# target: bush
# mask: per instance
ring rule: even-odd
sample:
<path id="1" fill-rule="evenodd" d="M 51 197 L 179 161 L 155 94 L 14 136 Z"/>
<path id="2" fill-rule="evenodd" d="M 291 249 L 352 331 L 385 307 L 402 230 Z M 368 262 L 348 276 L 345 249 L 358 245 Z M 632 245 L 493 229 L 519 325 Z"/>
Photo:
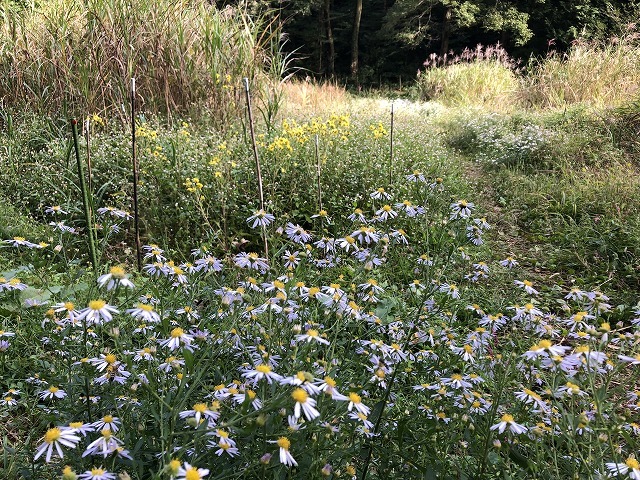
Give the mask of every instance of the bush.
<path id="1" fill-rule="evenodd" d="M 475 51 L 465 50 L 461 56 L 452 58 L 432 56 L 425 64 L 426 70 L 419 72 L 416 86 L 419 98 L 423 100 L 436 100 L 451 106 L 480 106 L 491 109 L 499 110 L 512 109 L 518 87 L 518 79 L 514 70 L 514 64 L 501 47 L 488 47 L 484 49 L 479 45 Z"/>

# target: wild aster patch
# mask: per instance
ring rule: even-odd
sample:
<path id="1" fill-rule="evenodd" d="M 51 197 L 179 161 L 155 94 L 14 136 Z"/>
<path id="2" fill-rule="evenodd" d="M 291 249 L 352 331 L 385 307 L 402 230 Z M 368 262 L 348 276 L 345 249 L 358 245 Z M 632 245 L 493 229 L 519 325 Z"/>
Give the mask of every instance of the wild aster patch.
<path id="1" fill-rule="evenodd" d="M 539 284 L 527 279 L 516 258 L 492 259 L 484 240 L 491 228 L 478 204 L 456 194 L 441 177 L 415 169 L 402 173 L 397 185 L 374 186 L 354 196 L 351 213 L 298 220 L 271 210 L 252 210 L 237 221 L 244 227 L 261 230 L 269 241 L 267 253 L 254 243 L 241 244 L 247 251 L 231 252 L 209 246 L 194 248 L 189 258 L 171 258 L 175 253 L 156 245 L 145 245 L 142 274 L 115 264 L 94 278 L 68 263 L 69 281 L 51 285 L 41 273 L 53 271 L 53 263 L 6 273 L 0 280 L 3 323 L 0 332 L 0 416 L 13 421 L 26 416 L 35 434 L 19 437 L 15 465 L 45 478 L 113 478 L 124 471 L 132 478 L 226 478 L 241 472 L 247 478 L 351 478 L 366 473 L 372 478 L 418 478 L 431 472 L 491 479 L 506 471 L 513 477 L 635 477 L 640 418 L 640 391 L 627 387 L 638 384 L 640 311 L 623 315 L 603 292 Z M 347 143 L 352 124 L 338 116 L 325 122 L 286 126 L 287 133 L 262 148 L 287 155 L 321 131 Z M 70 232 L 58 228 L 59 241 L 49 246 L 24 238 L 6 239 L 2 247 L 34 260 L 44 255 L 65 254 L 78 239 Z M 497 305 L 471 299 L 481 286 L 502 290 L 518 303 Z M 116 226 L 130 220 L 123 210 L 107 209 L 100 213 Z M 187 187 L 200 197 L 205 185 L 191 175 Z M 377 141 L 387 133 L 375 124 L 369 131 Z"/>

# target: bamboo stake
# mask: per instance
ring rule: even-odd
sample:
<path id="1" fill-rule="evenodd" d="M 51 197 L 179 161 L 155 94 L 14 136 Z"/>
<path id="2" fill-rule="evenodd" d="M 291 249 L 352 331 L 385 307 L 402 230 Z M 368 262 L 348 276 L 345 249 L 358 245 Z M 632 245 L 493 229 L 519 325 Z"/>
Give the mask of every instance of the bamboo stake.
<path id="1" fill-rule="evenodd" d="M 391 187 L 392 183 L 392 179 L 393 157 L 394 157 L 393 150 L 393 145 L 394 123 L 394 104 L 392 101 L 391 108 L 390 134 L 390 147 L 389 170 L 389 186 Z"/>
<path id="2" fill-rule="evenodd" d="M 315 136 L 315 152 L 317 171 L 317 188 L 318 194 L 319 212 L 323 211 L 322 197 L 321 182 L 321 163 L 319 155 L 319 137 L 317 133 Z"/>
<path id="3" fill-rule="evenodd" d="M 249 81 L 247 77 L 243 77 L 246 99 L 249 121 L 249 125 L 253 151 L 256 167 L 256 171 L 258 183 L 260 206 L 261 210 L 265 211 L 262 177 L 254 128 L 253 121 L 253 117 L 251 103 L 251 98 L 249 88 Z M 268 247 L 265 227 L 263 224 L 262 229 L 265 253 L 265 258 L 268 258 Z"/>
<path id="4" fill-rule="evenodd" d="M 138 197 L 139 169 L 136 152 L 136 138 L 135 115 L 135 97 L 136 91 L 135 78 L 131 78 L 131 86 L 130 90 L 131 96 L 131 134 L 132 156 L 133 182 L 133 198 L 134 222 L 136 249 L 136 254 L 138 271 L 142 271 L 142 260 L 140 236 L 139 223 Z"/>
<path id="5" fill-rule="evenodd" d="M 90 119 L 88 116 L 85 121 L 85 135 L 86 145 L 87 165 L 88 183 L 89 191 L 92 192 L 92 169 L 90 151 Z"/>
<path id="6" fill-rule="evenodd" d="M 82 197 L 88 238 L 90 257 L 95 274 L 97 274 L 98 263 L 91 216 L 91 211 L 89 198 L 89 194 L 85 180 L 83 166 L 80 157 L 78 136 L 77 123 L 77 119 L 71 120 L 72 126 L 72 130 L 74 147 L 77 165 L 79 181 Z"/>

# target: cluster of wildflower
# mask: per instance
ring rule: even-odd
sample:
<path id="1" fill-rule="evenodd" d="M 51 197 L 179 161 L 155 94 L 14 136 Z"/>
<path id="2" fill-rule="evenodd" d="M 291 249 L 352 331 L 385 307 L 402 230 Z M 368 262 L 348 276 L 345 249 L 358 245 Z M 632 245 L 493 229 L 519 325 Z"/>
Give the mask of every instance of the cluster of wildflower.
<path id="1" fill-rule="evenodd" d="M 96 279 L 102 296 L 77 309 L 75 297 L 57 298 L 38 321 L 44 351 L 64 361 L 65 369 L 46 369 L 25 380 L 26 388 L 16 381 L 5 386 L 0 409 L 18 409 L 24 398 L 38 400 L 44 412 L 59 415 L 60 424 L 77 419 L 78 411 L 103 415 L 46 429 L 32 456 L 38 461 L 53 462 L 54 458 L 95 457 L 112 469 L 142 459 L 163 459 L 161 474 L 180 479 L 206 478 L 212 468 L 262 468 L 276 458 L 284 469 L 303 465 L 310 459 L 302 441 L 307 437 L 332 444 L 332 464 L 318 461 L 317 474 L 332 475 L 333 465 L 351 462 L 352 450 L 340 447 L 368 441 L 397 426 L 397 416 L 372 418 L 370 405 L 400 404 L 409 398 L 418 408 L 401 421 L 420 429 L 446 429 L 454 435 L 482 425 L 500 443 L 546 442 L 550 436 L 596 436 L 608 422 L 615 422 L 626 435 L 639 435 L 640 392 L 627 393 L 621 399 L 626 417 L 618 416 L 617 408 L 603 409 L 598 390 L 614 373 L 640 364 L 637 348 L 640 308 L 629 325 L 613 328 L 606 319 L 613 307 L 604 293 L 573 288 L 563 297 L 559 314 L 548 311 L 540 302 L 539 286 L 521 276 L 511 286 L 527 303 L 515 305 L 505 312 L 485 312 L 479 304 L 465 305 L 465 285 L 488 277 L 496 270 L 519 272 L 516 258 L 510 257 L 494 264 L 470 257 L 477 236 L 468 236 L 469 226 L 483 233 L 489 229 L 486 219 L 474 217 L 475 204 L 465 200 L 441 202 L 445 209 L 438 218 L 428 200 L 395 199 L 391 192 L 379 187 L 368 194 L 372 204 L 355 209 L 333 236 L 288 221 L 278 225 L 276 217 L 260 209 L 246 220 L 251 228 L 268 227 L 278 233 L 278 254 L 268 258 L 254 252 L 241 252 L 220 260 L 206 246 L 193 250 L 191 262 L 175 263 L 158 244 L 145 245 L 143 274 L 132 281 L 122 266 L 114 266 Z M 426 217 L 445 227 L 448 252 L 446 256 L 415 240 Z M 620 439 L 618 452 L 608 449 L 612 461 L 600 466 L 610 474 L 633 476 L 637 465 L 630 449 Z M 429 195 L 438 195 L 444 185 L 416 171 L 405 177 L 411 190 L 418 182 Z M 409 276 L 404 285 L 389 285 L 385 268 L 403 261 Z M 18 325 L 0 331 L 0 356 L 16 335 L 23 335 Z M 115 474 L 99 466 L 78 474 L 77 478 L 115 478 Z M 18 280 L 0 280 L 0 293 L 9 295 L 23 284 Z M 164 415 L 171 415 L 171 442 L 158 442 L 166 426 Z M 447 261 L 464 267 L 463 273 L 449 273 Z M 194 467 L 206 459 L 208 468 Z"/>

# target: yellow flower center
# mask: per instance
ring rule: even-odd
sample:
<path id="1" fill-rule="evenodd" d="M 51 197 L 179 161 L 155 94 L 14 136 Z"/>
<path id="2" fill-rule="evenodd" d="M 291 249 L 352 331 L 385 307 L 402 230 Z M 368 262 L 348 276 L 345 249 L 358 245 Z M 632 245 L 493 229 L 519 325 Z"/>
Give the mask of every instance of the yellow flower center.
<path id="1" fill-rule="evenodd" d="M 357 394 L 353 392 L 351 392 L 350 394 L 349 392 L 349 398 L 352 403 L 357 404 L 361 403 L 361 397 Z"/>
<path id="2" fill-rule="evenodd" d="M 266 374 L 271 372 L 272 370 L 270 366 L 269 365 L 261 364 L 256 367 L 256 371 Z"/>
<path id="3" fill-rule="evenodd" d="M 62 433 L 60 429 L 56 427 L 51 429 L 50 429 L 45 433 L 44 440 L 47 444 L 51 444 L 58 440 L 61 437 Z"/>
<path id="4" fill-rule="evenodd" d="M 185 473 L 185 480 L 199 480 L 202 478 L 198 471 L 195 467 L 190 467 Z"/>
<path id="5" fill-rule="evenodd" d="M 508 414 L 504 414 L 501 418 L 501 421 L 504 422 L 509 423 L 513 423 L 514 421 L 514 419 L 512 415 Z"/>
<path id="6" fill-rule="evenodd" d="M 328 376 L 324 377 L 324 382 L 331 387 L 336 387 L 336 383 L 334 379 Z"/>
<path id="7" fill-rule="evenodd" d="M 105 474 L 105 470 L 101 468 L 95 467 L 91 469 L 91 474 L 95 476 L 99 475 L 103 475 Z"/>
<path id="8" fill-rule="evenodd" d="M 280 437 L 276 442 L 279 447 L 284 449 L 285 450 L 289 450 L 290 446 L 290 442 L 288 438 L 284 437 Z"/>
<path id="9" fill-rule="evenodd" d="M 314 338 L 319 336 L 319 334 L 318 330 L 313 329 L 309 329 L 306 333 L 309 337 L 314 337 Z"/>
<path id="10" fill-rule="evenodd" d="M 75 306 L 72 302 L 65 302 L 64 304 L 64 308 L 69 311 L 70 311 L 74 310 Z"/>
<path id="11" fill-rule="evenodd" d="M 106 423 L 112 423 L 114 419 L 115 418 L 111 415 L 107 415 L 103 417 L 103 422 Z"/>
<path id="12" fill-rule="evenodd" d="M 113 354 L 107 354 L 104 359 L 106 363 L 111 364 L 115 363 L 116 361 L 116 356 Z"/>
<path id="13" fill-rule="evenodd" d="M 304 403 L 308 400 L 308 395 L 306 391 L 301 388 L 296 388 L 291 395 L 294 400 L 299 403 Z"/>
<path id="14" fill-rule="evenodd" d="M 122 267 L 116 266 L 110 268 L 110 273 L 112 277 L 118 279 L 122 279 L 126 277 L 125 271 Z"/>
<path id="15" fill-rule="evenodd" d="M 105 307 L 106 303 L 104 300 L 92 300 L 94 301 L 90 301 L 88 306 L 90 310 L 98 311 Z"/>
<path id="16" fill-rule="evenodd" d="M 57 393 L 59 390 L 59 388 L 54 386 L 50 387 L 49 387 L 48 391 L 53 394 Z"/>
<path id="17" fill-rule="evenodd" d="M 177 474 L 179 469 L 181 465 L 181 463 L 180 461 L 176 459 L 172 459 L 169 464 L 169 468 L 173 474 Z"/>
<path id="18" fill-rule="evenodd" d="M 172 330 L 170 335 L 171 335 L 172 338 L 178 338 L 183 336 L 184 332 L 185 331 L 181 328 L 177 327 Z"/>
<path id="19" fill-rule="evenodd" d="M 634 457 L 630 457 L 625 461 L 625 465 L 626 465 L 631 469 L 640 469 L 640 464 Z"/>
<path id="20" fill-rule="evenodd" d="M 144 311 L 149 312 L 153 311 L 154 309 L 152 305 L 146 304 L 138 304 L 138 308 Z"/>

